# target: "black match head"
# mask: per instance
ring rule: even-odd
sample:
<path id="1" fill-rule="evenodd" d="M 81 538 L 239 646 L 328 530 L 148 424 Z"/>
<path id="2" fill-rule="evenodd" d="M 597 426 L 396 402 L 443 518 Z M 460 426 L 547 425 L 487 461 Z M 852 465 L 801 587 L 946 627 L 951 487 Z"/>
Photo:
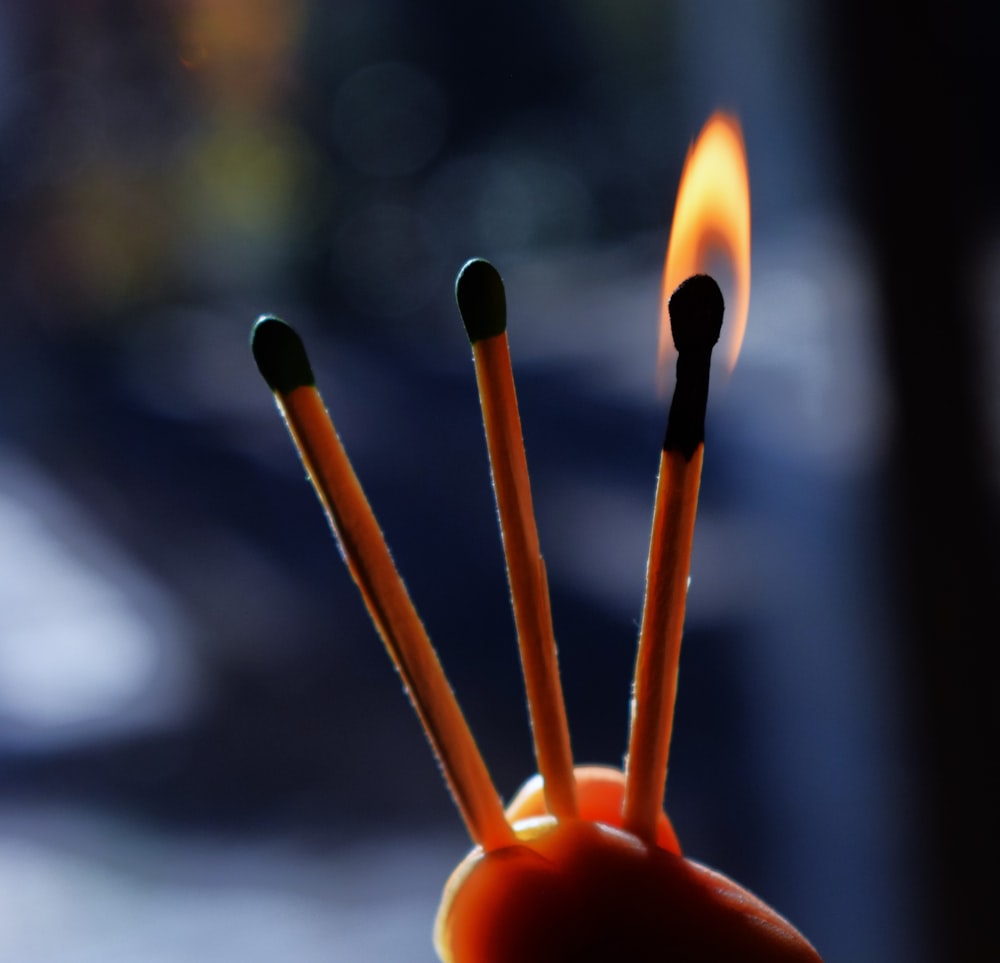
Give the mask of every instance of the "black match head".
<path id="1" fill-rule="evenodd" d="M 724 310 L 724 301 L 720 288 L 714 279 L 701 273 L 688 278 L 675 289 L 668 302 L 672 336 L 678 352 L 689 350 L 711 351 L 720 336 Z"/>
<path id="2" fill-rule="evenodd" d="M 504 286 L 500 275 L 490 262 L 476 257 L 466 262 L 458 273 L 455 287 L 456 301 L 471 343 L 501 334 L 506 330 L 506 303 Z"/>
<path id="3" fill-rule="evenodd" d="M 296 388 L 315 385 L 314 376 L 301 338 L 287 323 L 273 316 L 262 316 L 254 324 L 251 334 L 251 346 L 258 369 L 272 391 L 280 394 L 290 392 Z"/>

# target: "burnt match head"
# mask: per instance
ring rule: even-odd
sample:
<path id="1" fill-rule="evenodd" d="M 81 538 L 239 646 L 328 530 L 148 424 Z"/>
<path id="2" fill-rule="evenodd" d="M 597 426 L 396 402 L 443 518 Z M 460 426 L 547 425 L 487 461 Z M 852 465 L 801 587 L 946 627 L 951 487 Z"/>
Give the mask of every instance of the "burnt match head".
<path id="1" fill-rule="evenodd" d="M 315 379 L 302 340 L 292 327 L 274 316 L 261 316 L 254 325 L 251 334 L 251 347 L 258 369 L 272 391 L 280 394 L 290 392 L 296 388 L 315 385 Z"/>
<path id="2" fill-rule="evenodd" d="M 501 334 L 506 330 L 506 303 L 504 286 L 500 275 L 490 262 L 476 257 L 466 262 L 460 270 L 456 280 L 455 292 L 459 310 L 471 343 Z"/>
<path id="3" fill-rule="evenodd" d="M 717 282 L 708 275 L 700 274 L 688 278 L 675 289 L 668 302 L 672 336 L 678 353 L 689 350 L 710 351 L 719 340 L 724 312 L 724 300 Z"/>
<path id="4" fill-rule="evenodd" d="M 664 444 L 664 450 L 680 452 L 688 461 L 703 442 L 712 349 L 719 338 L 724 310 L 724 301 L 717 283 L 708 275 L 695 275 L 682 282 L 672 294 L 668 303 L 672 333 L 677 351 L 677 377 Z"/>

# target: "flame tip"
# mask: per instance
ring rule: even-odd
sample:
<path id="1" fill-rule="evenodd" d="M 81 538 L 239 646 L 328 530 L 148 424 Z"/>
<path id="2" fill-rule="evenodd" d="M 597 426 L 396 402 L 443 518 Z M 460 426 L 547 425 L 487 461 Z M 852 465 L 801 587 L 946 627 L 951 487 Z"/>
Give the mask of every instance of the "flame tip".
<path id="1" fill-rule="evenodd" d="M 740 123 L 735 113 L 717 109 L 709 118 L 688 151 L 678 191 L 663 277 L 659 358 L 660 384 L 670 347 L 667 329 L 671 324 L 668 303 L 678 286 L 695 275 L 705 275 L 712 258 L 722 252 L 732 267 L 733 280 L 727 353 L 729 367 L 735 366 L 748 314 L 750 281 L 750 204 L 746 152 Z"/>

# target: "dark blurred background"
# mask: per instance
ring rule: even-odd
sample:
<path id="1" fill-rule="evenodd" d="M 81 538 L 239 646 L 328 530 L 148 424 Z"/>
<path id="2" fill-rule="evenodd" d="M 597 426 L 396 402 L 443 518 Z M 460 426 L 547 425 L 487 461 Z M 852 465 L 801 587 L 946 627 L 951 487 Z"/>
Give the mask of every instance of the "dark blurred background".
<path id="1" fill-rule="evenodd" d="M 714 108 L 736 111 L 747 136 L 753 211 L 753 290 L 744 352 L 732 377 L 715 377 L 667 804 L 686 851 L 754 889 L 802 928 L 829 962 L 996 959 L 996 707 L 990 684 L 997 590 L 998 234 L 995 15 L 979 4 L 814 3 L 639 0 L 497 4 L 246 0 L 0 3 L 0 947 L 18 961 L 431 961 L 430 928 L 441 885 L 468 845 L 433 760 L 337 552 L 246 343 L 253 318 L 275 311 L 305 334 L 324 395 L 504 797 L 534 770 L 469 350 L 451 296 L 456 269 L 472 254 L 491 257 L 507 280 L 512 351 L 577 759 L 620 765 L 664 402 L 653 388 L 659 278 L 676 187 L 687 146 Z"/>

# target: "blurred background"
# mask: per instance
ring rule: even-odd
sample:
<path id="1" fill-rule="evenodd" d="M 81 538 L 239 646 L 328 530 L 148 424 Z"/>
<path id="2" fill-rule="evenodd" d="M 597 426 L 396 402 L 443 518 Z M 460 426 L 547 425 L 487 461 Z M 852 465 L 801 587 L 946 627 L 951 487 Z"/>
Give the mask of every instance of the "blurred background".
<path id="1" fill-rule="evenodd" d="M 470 354 L 451 296 L 456 269 L 473 254 L 492 258 L 507 281 L 512 351 L 577 759 L 620 765 L 665 402 L 654 391 L 659 282 L 678 177 L 689 142 L 718 106 L 739 114 L 748 146 L 753 214 L 753 284 L 744 352 L 732 376 L 715 377 L 667 804 L 687 853 L 735 877 L 787 914 L 830 962 L 996 959 L 996 712 L 987 659 L 996 638 L 1000 268 L 993 14 L 970 2 L 910 5 L 904 21 L 876 2 L 633 0 L 475 5 L 454 2 L 259 0 L 0 3 L 0 950 L 19 962 L 432 961 L 430 930 L 441 886 L 469 843 L 246 346 L 250 323 L 262 312 L 280 313 L 306 336 L 324 395 L 503 796 L 534 771 Z"/>

